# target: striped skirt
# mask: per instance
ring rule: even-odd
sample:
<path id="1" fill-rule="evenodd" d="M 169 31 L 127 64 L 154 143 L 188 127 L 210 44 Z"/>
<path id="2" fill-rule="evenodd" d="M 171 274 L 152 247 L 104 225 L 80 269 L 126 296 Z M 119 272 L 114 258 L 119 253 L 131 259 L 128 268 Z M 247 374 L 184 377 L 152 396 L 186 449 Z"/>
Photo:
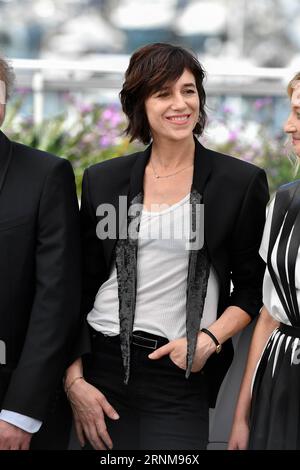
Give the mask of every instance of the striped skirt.
<path id="1" fill-rule="evenodd" d="M 275 329 L 268 341 L 263 353 L 256 371 L 253 388 L 250 418 L 250 424 L 249 449 L 300 449 L 300 329 L 282 323 L 279 328 Z"/>

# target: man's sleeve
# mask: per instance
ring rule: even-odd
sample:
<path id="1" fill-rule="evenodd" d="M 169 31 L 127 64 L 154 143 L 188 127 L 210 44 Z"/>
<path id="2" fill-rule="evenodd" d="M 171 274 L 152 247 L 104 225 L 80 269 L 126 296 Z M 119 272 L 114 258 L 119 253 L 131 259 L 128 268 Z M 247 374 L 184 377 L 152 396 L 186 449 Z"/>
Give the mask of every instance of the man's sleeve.
<path id="1" fill-rule="evenodd" d="M 42 421 L 31 418 L 25 415 L 20 414 L 12 411 L 6 410 L 1 410 L 0 415 L 0 420 L 4 421 L 17 427 L 29 433 L 34 433 L 38 432 L 42 425 Z"/>
<path id="2" fill-rule="evenodd" d="M 81 285 L 80 272 L 80 248 L 78 203 L 75 188 L 73 171 L 69 162 L 61 158 L 50 170 L 44 184 L 40 200 L 36 238 L 36 262 L 35 295 L 23 349 L 17 366 L 13 373 L 3 404 L 4 409 L 14 411 L 36 419 L 43 420 L 48 407 L 67 365 L 73 341 L 78 329 Z"/>
<path id="3" fill-rule="evenodd" d="M 97 222 L 96 219 L 96 210 L 92 206 L 90 192 L 90 187 L 89 168 L 84 172 L 82 184 L 82 193 L 80 213 L 82 264 L 82 288 L 81 311 L 81 325 L 78 337 L 72 352 L 72 361 L 85 354 L 90 352 L 91 348 L 89 328 L 86 319 L 87 315 L 93 307 L 96 295 L 107 274 L 106 264 L 104 256 L 102 243 L 97 236 L 96 229 Z"/>

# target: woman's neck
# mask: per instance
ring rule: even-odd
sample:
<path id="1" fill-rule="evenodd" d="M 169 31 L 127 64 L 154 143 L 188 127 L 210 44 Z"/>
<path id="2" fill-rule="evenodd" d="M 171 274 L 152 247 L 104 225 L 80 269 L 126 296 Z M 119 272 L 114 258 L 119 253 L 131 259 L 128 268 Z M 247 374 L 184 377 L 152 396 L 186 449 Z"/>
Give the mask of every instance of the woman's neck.
<path id="1" fill-rule="evenodd" d="M 152 145 L 151 158 L 154 163 L 161 168 L 168 170 L 169 169 L 174 169 L 192 164 L 194 160 L 195 144 L 193 137 L 187 141 L 183 142 L 174 141 L 172 142 L 159 140 L 161 141 L 154 140 Z"/>

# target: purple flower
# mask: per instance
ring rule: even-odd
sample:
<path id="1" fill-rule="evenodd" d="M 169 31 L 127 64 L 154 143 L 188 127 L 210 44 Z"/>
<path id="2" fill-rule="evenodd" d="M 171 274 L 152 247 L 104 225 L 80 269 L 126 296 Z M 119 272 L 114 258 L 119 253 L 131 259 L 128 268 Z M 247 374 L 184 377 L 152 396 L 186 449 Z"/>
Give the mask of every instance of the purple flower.
<path id="1" fill-rule="evenodd" d="M 84 114 L 88 114 L 88 113 L 92 112 L 93 108 L 93 105 L 86 103 L 79 103 L 78 105 L 78 109 L 80 113 Z"/>
<path id="2" fill-rule="evenodd" d="M 75 99 L 73 95 L 69 92 L 65 92 L 63 93 L 62 94 L 62 98 L 65 102 L 73 104 L 75 101 Z"/>
<path id="3" fill-rule="evenodd" d="M 259 99 L 255 100 L 254 104 L 254 108 L 257 110 L 259 110 L 268 105 L 272 103 L 272 99 L 270 98 L 261 98 L 263 99 Z"/>
<path id="4" fill-rule="evenodd" d="M 122 122 L 122 119 L 120 113 L 114 113 L 111 119 L 112 124 L 116 127 L 117 126 Z"/>
<path id="5" fill-rule="evenodd" d="M 226 105 L 224 105 L 223 110 L 222 108 L 223 113 L 227 113 L 228 114 L 233 112 L 233 110 L 230 106 Z"/>
<path id="6" fill-rule="evenodd" d="M 233 142 L 237 140 L 238 136 L 238 131 L 231 130 L 229 133 L 229 134 L 228 138 L 230 142 Z"/>
<path id="7" fill-rule="evenodd" d="M 20 87 L 21 88 L 17 88 L 16 91 L 17 94 L 24 96 L 30 93 L 31 92 L 30 88 Z"/>
<path id="8" fill-rule="evenodd" d="M 96 124 L 96 126 L 101 132 L 104 128 L 104 124 L 102 120 L 100 119 L 99 119 Z"/>
<path id="9" fill-rule="evenodd" d="M 105 148 L 111 145 L 112 143 L 112 141 L 110 137 L 111 136 L 106 135 L 102 136 L 99 140 L 99 142 L 100 146 Z"/>
<path id="10" fill-rule="evenodd" d="M 103 111 L 102 115 L 102 119 L 110 121 L 109 120 L 112 118 L 113 114 L 113 110 L 111 108 L 107 108 Z"/>
<path id="11" fill-rule="evenodd" d="M 102 116 L 101 116 L 104 121 L 108 121 L 111 125 L 115 127 L 120 124 L 122 120 L 120 112 L 116 107 L 108 107 L 103 111 Z"/>

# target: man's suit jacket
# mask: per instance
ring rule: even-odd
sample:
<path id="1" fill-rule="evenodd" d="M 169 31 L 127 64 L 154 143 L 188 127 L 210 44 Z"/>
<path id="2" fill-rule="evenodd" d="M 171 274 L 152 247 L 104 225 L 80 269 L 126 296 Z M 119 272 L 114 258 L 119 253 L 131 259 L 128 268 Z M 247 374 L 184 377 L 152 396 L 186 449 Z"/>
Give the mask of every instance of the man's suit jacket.
<path id="1" fill-rule="evenodd" d="M 70 163 L 65 160 L 11 141 L 0 131 L 0 339 L 5 345 L 6 353 L 5 364 L 0 364 L 0 408 L 10 410 L 43 421 L 53 403 L 57 387 L 61 382 L 63 373 L 70 359 L 70 352 L 78 326 L 81 282 L 80 266 L 79 215 L 73 173 Z"/>
<path id="2" fill-rule="evenodd" d="M 265 172 L 253 165 L 231 157 L 206 149 L 196 140 L 193 182 L 192 187 L 203 195 L 204 211 L 204 224 L 205 238 L 211 262 L 218 276 L 220 291 L 218 307 L 218 317 L 230 305 L 237 306 L 246 311 L 250 317 L 255 317 L 262 305 L 262 283 L 265 265 L 258 253 L 265 220 L 265 209 L 269 196 Z M 135 196 L 143 191 L 143 180 L 145 168 L 150 156 L 151 146 L 144 151 L 97 164 L 86 170 L 84 174 L 81 213 L 83 236 L 83 307 L 82 312 L 84 316 L 91 310 L 99 287 L 108 277 L 115 253 L 116 239 L 99 240 L 96 235 L 96 226 L 100 218 L 96 216 L 97 207 L 101 204 L 111 203 L 116 209 L 117 235 L 119 231 L 118 217 L 119 213 L 118 199 L 120 195 L 128 196 L 128 202 L 132 201 Z M 221 354 L 211 356 L 206 366 L 211 386 L 211 406 L 214 405 L 219 387 L 231 362 L 233 353 L 231 341 L 224 343 Z M 87 335 L 86 341 L 82 341 L 81 352 L 85 353 L 89 349 Z M 231 281 L 234 287 L 231 293 Z"/>

